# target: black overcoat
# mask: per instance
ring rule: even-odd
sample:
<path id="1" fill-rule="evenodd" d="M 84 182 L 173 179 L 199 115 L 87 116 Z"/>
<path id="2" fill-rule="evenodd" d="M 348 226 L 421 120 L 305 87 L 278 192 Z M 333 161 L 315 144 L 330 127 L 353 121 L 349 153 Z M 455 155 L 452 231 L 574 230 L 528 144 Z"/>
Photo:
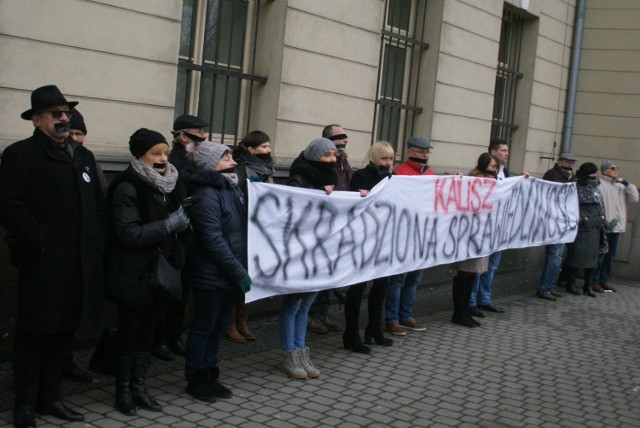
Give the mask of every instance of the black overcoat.
<path id="1" fill-rule="evenodd" d="M 4 150 L 0 167 L 0 220 L 6 231 L 12 262 L 18 269 L 18 302 L 16 328 L 19 334 L 50 334 L 78 329 L 83 314 L 87 327 L 98 327 L 102 321 L 101 310 L 106 216 L 105 205 L 97 167 L 93 154 L 83 146 L 75 147 L 73 159 L 37 128 L 32 137 L 12 144 Z"/>

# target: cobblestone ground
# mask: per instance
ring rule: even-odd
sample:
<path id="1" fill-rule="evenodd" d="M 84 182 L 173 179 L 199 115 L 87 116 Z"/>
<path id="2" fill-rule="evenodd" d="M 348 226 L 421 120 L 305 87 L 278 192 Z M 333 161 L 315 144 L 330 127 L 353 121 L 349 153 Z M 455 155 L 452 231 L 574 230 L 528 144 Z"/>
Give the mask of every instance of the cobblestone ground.
<path id="1" fill-rule="evenodd" d="M 224 344 L 221 381 L 233 390 L 233 398 L 210 404 L 194 401 L 185 393 L 181 359 L 171 364 L 155 361 L 148 385 L 153 396 L 165 406 L 162 413 L 139 411 L 136 417 L 125 417 L 113 409 L 113 379 L 101 376 L 90 386 L 63 383 L 64 402 L 86 415 L 86 423 L 64 424 L 52 417 L 39 417 L 37 426 L 108 427 L 264 427 L 446 427 L 640 427 L 640 283 L 615 281 L 620 292 L 600 294 L 595 298 L 567 295 L 555 303 L 533 297 L 531 282 L 523 281 L 523 272 L 499 276 L 504 291 L 497 290 L 495 303 L 507 309 L 503 315 L 486 314 L 481 328 L 470 329 L 451 324 L 448 305 L 450 286 L 445 285 L 419 291 L 417 303 L 418 320 L 429 327 L 425 333 L 409 332 L 405 338 L 394 338 L 394 346 L 387 348 L 374 346 L 371 355 L 366 356 L 343 351 L 339 333 L 321 336 L 309 335 L 312 358 L 322 373 L 321 379 L 301 381 L 287 379 L 278 369 L 279 356 L 274 316 L 252 321 L 259 338 L 255 345 Z M 5 362 L 0 368 L 1 391 L 0 426 L 10 426 L 12 399 L 10 366 Z M 78 352 L 78 359 L 86 363 L 90 350 Z M 337 320 L 342 320 L 336 305 L 331 311 Z M 425 305 L 438 308 L 437 312 L 424 311 Z"/>

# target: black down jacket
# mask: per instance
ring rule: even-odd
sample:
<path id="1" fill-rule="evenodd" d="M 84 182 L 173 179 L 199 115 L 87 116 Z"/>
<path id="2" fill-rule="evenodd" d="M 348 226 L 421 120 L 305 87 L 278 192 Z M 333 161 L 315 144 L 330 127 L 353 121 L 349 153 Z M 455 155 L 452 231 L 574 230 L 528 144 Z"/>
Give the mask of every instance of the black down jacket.
<path id="1" fill-rule="evenodd" d="M 233 188 L 223 175 L 212 170 L 198 169 L 184 178 L 188 188 L 193 189 L 190 196 L 201 199 L 189 210 L 195 246 L 183 273 L 186 285 L 195 290 L 213 290 L 241 293 L 237 285 L 247 273 L 247 235 L 246 212 L 240 198 L 241 193 L 238 188 Z"/>
<path id="2" fill-rule="evenodd" d="M 119 304 L 134 307 L 143 307 L 153 304 L 156 300 L 146 286 L 145 281 L 157 256 L 159 250 L 178 271 L 182 268 L 184 261 L 183 235 L 168 233 L 165 227 L 165 220 L 171 212 L 177 210 L 186 193 L 179 180 L 173 191 L 167 195 L 162 194 L 158 189 L 143 181 L 131 166 L 113 180 L 107 193 L 110 217 L 110 237 L 106 260 L 106 273 L 105 292 L 107 297 Z"/>

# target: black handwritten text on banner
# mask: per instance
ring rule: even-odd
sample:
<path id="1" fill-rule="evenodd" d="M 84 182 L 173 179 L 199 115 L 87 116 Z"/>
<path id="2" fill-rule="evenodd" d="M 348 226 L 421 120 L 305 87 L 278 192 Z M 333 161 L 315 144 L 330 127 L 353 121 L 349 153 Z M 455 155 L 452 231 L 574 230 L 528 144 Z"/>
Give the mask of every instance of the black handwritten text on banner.
<path id="1" fill-rule="evenodd" d="M 577 232 L 578 210 L 577 192 L 574 184 L 558 184 L 533 178 L 515 177 L 498 182 L 493 179 L 451 176 L 395 176 L 380 183 L 364 199 L 355 192 L 335 192 L 330 195 L 318 191 L 271 184 L 249 183 L 249 273 L 254 281 L 247 302 L 274 295 L 319 290 L 349 285 L 380 277 L 491 254 L 499 250 L 573 241 Z"/>

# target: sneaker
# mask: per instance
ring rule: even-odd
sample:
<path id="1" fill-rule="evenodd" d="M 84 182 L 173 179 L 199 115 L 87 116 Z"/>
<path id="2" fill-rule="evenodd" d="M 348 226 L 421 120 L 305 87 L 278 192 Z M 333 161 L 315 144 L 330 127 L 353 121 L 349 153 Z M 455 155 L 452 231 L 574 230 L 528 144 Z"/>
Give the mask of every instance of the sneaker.
<path id="1" fill-rule="evenodd" d="M 408 319 L 400 321 L 400 326 L 402 327 L 413 331 L 422 332 L 426 331 L 426 327 L 423 326 L 417 323 L 415 319 L 411 318 L 408 318 Z"/>
<path id="2" fill-rule="evenodd" d="M 611 286 L 607 284 L 600 284 L 600 286 L 604 291 L 617 292 L 617 289 L 612 286 Z"/>
<path id="3" fill-rule="evenodd" d="M 395 322 L 396 323 L 386 323 L 385 326 L 385 331 L 393 335 L 400 336 L 406 336 L 406 332 L 400 327 L 399 323 Z"/>
<path id="4" fill-rule="evenodd" d="M 311 317 L 311 315 L 308 319 L 308 329 L 313 332 L 317 334 L 325 334 L 329 331 L 328 330 L 324 323 L 321 321 L 319 317 Z"/>
<path id="5" fill-rule="evenodd" d="M 338 331 L 340 330 L 340 326 L 329 318 L 328 315 L 321 315 L 319 318 L 320 320 L 324 325 L 328 331 Z"/>

